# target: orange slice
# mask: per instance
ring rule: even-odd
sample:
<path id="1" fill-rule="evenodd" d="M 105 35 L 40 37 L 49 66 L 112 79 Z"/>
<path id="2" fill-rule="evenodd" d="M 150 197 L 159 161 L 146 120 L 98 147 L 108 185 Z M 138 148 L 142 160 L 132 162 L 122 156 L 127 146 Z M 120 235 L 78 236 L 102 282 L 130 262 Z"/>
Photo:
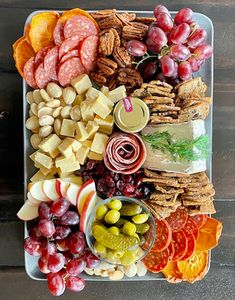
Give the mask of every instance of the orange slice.
<path id="1" fill-rule="evenodd" d="M 13 57 L 15 61 L 15 65 L 18 71 L 23 78 L 23 68 L 25 64 L 31 57 L 35 55 L 35 53 L 31 45 L 27 42 L 26 37 L 21 37 L 13 44 L 13 48 L 14 54 L 13 52 Z"/>
<path id="2" fill-rule="evenodd" d="M 188 259 L 184 261 L 178 261 L 177 264 L 179 270 L 182 274 L 182 278 L 187 281 L 191 283 L 201 279 L 205 276 L 207 270 L 208 260 L 208 251 L 198 251 L 192 256 Z"/>
<path id="3" fill-rule="evenodd" d="M 213 218 L 209 218 L 208 216 L 207 221 L 199 230 L 199 234 L 198 238 L 196 242 L 196 250 L 201 251 L 203 251 L 211 249 L 217 246 L 218 245 L 218 241 L 221 235 L 222 231 L 222 223 L 217 220 Z"/>
<path id="4" fill-rule="evenodd" d="M 37 52 L 41 49 L 47 46 L 53 45 L 53 32 L 59 16 L 56 12 L 44 12 L 36 15 L 32 18 L 28 34 L 30 42 L 35 52 Z"/>
<path id="5" fill-rule="evenodd" d="M 166 278 L 168 282 L 175 283 L 181 282 L 182 280 L 182 276 L 181 272 L 180 272 L 176 262 L 169 262 L 167 266 L 162 270 L 162 272 Z"/>

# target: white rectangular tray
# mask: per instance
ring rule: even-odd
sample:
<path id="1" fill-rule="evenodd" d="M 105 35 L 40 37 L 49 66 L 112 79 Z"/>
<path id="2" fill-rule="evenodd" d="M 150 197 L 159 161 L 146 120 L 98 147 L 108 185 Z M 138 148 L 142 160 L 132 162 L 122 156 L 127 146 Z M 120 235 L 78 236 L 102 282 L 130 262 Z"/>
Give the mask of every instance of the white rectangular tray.
<path id="1" fill-rule="evenodd" d="M 36 171 L 32 162 L 28 156 L 34 151 L 30 144 L 30 137 L 31 133 L 26 129 L 25 124 L 26 120 L 28 117 L 29 108 L 29 104 L 27 103 L 25 95 L 30 89 L 23 79 L 23 123 L 24 133 L 23 131 L 24 139 L 24 201 L 26 200 L 27 190 L 27 185 L 31 177 Z M 200 70 L 195 76 L 201 76 L 203 80 L 208 86 L 207 95 L 213 97 L 213 55 L 212 58 L 206 61 Z M 40 272 L 37 266 L 37 258 L 32 256 L 25 252 L 25 268 L 28 276 L 35 280 L 47 280 L 44 274 Z M 214 34 L 214 30 L 212 22 L 208 17 L 200 13 L 194 13 L 193 19 L 203 28 L 208 32 L 207 41 L 213 46 Z M 209 137 L 210 145 L 210 155 L 207 161 L 207 173 L 210 179 L 212 179 L 212 106 L 210 112 L 205 122 L 206 133 Z M 148 272 L 145 277 L 140 277 L 136 276 L 132 278 L 123 277 L 122 281 L 136 281 L 159 280 L 166 280 L 160 273 L 156 274 Z M 81 276 L 87 280 L 94 281 L 109 281 L 109 279 L 105 277 L 95 276 L 91 276 L 84 274 Z M 153 15 L 152 11 L 128 11 L 135 13 L 139 16 L 144 17 L 148 17 Z M 25 23 L 25 26 L 30 22 L 33 16 L 44 11 L 33 11 L 28 17 Z M 26 221 L 25 223 L 25 237 L 28 237 Z M 209 262 L 207 270 L 208 273 L 210 266 L 210 255 L 209 258 Z M 177 13 L 174 11 L 169 13 L 173 16 Z M 91 10 L 87 12 L 93 12 L 96 10 Z M 119 12 L 125 12 L 120 10 Z"/>

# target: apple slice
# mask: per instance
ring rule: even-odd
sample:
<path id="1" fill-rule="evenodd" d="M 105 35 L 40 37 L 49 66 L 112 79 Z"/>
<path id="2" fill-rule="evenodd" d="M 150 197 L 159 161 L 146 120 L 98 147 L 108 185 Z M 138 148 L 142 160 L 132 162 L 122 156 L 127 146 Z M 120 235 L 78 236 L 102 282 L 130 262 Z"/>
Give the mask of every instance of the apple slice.
<path id="1" fill-rule="evenodd" d="M 60 197 L 57 192 L 56 189 L 56 179 L 51 179 L 47 180 L 44 180 L 43 183 L 43 188 L 42 186 L 44 194 L 52 201 L 55 201 L 59 199 Z"/>
<path id="2" fill-rule="evenodd" d="M 96 203 L 96 193 L 95 191 L 91 191 L 86 198 L 86 199 L 83 206 L 81 215 L 80 216 L 80 231 L 84 233 L 85 233 L 87 221 L 92 209 L 93 209 Z"/>
<path id="3" fill-rule="evenodd" d="M 32 204 L 30 205 L 37 206 L 38 207 L 42 201 L 36 199 L 32 196 L 30 192 L 27 193 L 27 197 L 28 201 Z"/>
<path id="4" fill-rule="evenodd" d="M 95 183 L 94 180 L 91 179 L 82 185 L 79 191 L 77 199 L 77 208 L 80 215 L 81 215 L 84 203 L 85 202 L 87 197 L 90 193 L 92 191 L 96 191 Z"/>
<path id="5" fill-rule="evenodd" d="M 61 184 L 60 185 L 60 192 L 63 198 L 67 198 L 67 191 L 70 185 L 70 183 L 68 182 L 66 182 L 62 180 L 60 180 Z"/>
<path id="6" fill-rule="evenodd" d="M 61 180 L 57 179 L 56 180 L 55 186 L 56 190 L 56 191 L 60 198 L 62 198 L 61 189 Z"/>
<path id="7" fill-rule="evenodd" d="M 43 185 L 44 181 L 40 181 L 36 182 L 32 184 L 30 184 L 28 188 L 30 193 L 34 199 L 35 198 L 36 200 L 43 201 L 50 201 L 50 199 L 44 194 L 43 189 Z"/>
<path id="8" fill-rule="evenodd" d="M 78 185 L 71 183 L 70 184 L 67 190 L 67 198 L 75 207 L 77 203 L 77 199 L 80 188 Z"/>
<path id="9" fill-rule="evenodd" d="M 21 220 L 26 221 L 32 220 L 38 217 L 38 206 L 32 205 L 30 201 L 28 200 L 26 200 L 26 201 L 19 211 L 18 211 L 17 215 Z"/>

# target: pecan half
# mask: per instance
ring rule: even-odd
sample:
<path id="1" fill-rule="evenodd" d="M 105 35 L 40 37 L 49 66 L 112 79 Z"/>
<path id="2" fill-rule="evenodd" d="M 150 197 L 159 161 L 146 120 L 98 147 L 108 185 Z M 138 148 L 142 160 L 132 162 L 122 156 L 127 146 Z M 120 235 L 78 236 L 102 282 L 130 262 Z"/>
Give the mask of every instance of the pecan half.
<path id="1" fill-rule="evenodd" d="M 123 27 L 122 37 L 125 39 L 129 40 L 134 39 L 138 39 L 142 40 L 145 36 L 147 32 L 148 28 L 148 26 L 144 24 L 137 22 L 133 22 L 129 24 L 131 25 L 127 25 Z"/>
<path id="2" fill-rule="evenodd" d="M 99 26 L 101 30 L 105 29 L 116 28 L 122 28 L 123 24 L 122 23 L 116 15 L 110 15 L 112 16 L 105 17 L 105 18 L 100 20 L 98 23 Z"/>
<path id="3" fill-rule="evenodd" d="M 136 16 L 135 21 L 138 22 L 149 25 L 150 24 L 155 21 L 157 20 L 153 17 L 137 17 Z"/>
<path id="4" fill-rule="evenodd" d="M 111 79 L 108 84 L 109 89 L 110 91 L 116 88 L 118 84 L 117 74 L 115 73 L 111 78 Z"/>
<path id="5" fill-rule="evenodd" d="M 129 13 L 125 12 L 124 13 L 116 14 L 117 17 L 121 20 L 124 25 L 128 25 L 129 23 L 130 22 L 134 20 L 135 20 L 136 16 L 137 15 L 133 13 Z"/>
<path id="6" fill-rule="evenodd" d="M 118 79 L 120 83 L 120 84 L 124 84 L 126 87 L 126 88 L 130 89 L 136 86 L 140 86 L 143 82 L 142 78 L 140 74 L 137 70 L 129 68 L 120 68 L 118 72 Z"/>
<path id="7" fill-rule="evenodd" d="M 115 15 L 116 11 L 116 9 L 104 9 L 106 10 L 102 10 L 92 13 L 89 14 L 97 21 L 101 21 L 100 20 L 112 15 L 112 16 Z"/>
<path id="8" fill-rule="evenodd" d="M 111 28 L 110 31 L 112 31 L 114 35 L 114 47 L 119 47 L 121 43 L 120 38 L 120 36 L 117 30 L 113 28 Z"/>
<path id="9" fill-rule="evenodd" d="M 115 60 L 121 68 L 122 67 L 131 66 L 131 57 L 127 51 L 124 47 L 115 47 L 113 52 L 113 56 Z"/>
<path id="10" fill-rule="evenodd" d="M 108 58 L 102 57 L 101 57 L 97 60 L 97 64 L 100 69 L 102 73 L 108 76 L 114 74 L 114 73 L 118 66 L 117 63 L 112 60 Z"/>
<path id="11" fill-rule="evenodd" d="M 115 38 L 113 31 L 113 30 L 109 29 L 111 30 L 105 30 L 101 32 L 99 48 L 99 53 L 103 54 L 108 56 L 112 54 L 114 48 Z"/>
<path id="12" fill-rule="evenodd" d="M 106 83 L 107 79 L 106 81 L 106 77 L 98 73 L 92 72 L 90 73 L 90 77 L 97 85 L 102 86 Z"/>

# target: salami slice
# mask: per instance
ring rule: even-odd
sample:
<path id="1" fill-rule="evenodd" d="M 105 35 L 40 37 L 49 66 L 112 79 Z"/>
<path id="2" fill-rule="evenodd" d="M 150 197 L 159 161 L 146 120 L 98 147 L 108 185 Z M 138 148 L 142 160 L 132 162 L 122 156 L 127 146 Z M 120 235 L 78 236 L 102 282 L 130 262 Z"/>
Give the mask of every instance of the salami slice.
<path id="1" fill-rule="evenodd" d="M 143 261 L 145 265 L 148 270 L 154 273 L 157 273 L 164 269 L 167 265 L 169 261 L 169 253 L 168 249 L 163 250 L 165 251 L 159 252 L 154 252 L 150 251 L 147 255 L 143 260 Z"/>
<path id="2" fill-rule="evenodd" d="M 48 75 L 48 74 L 45 70 L 42 62 L 37 68 L 35 72 L 35 78 L 38 88 L 45 88 L 47 84 L 51 81 L 51 79 Z"/>
<path id="3" fill-rule="evenodd" d="M 172 241 L 168 247 L 169 253 L 169 260 L 173 260 L 172 259 L 174 255 L 175 251 L 173 242 Z"/>
<path id="4" fill-rule="evenodd" d="M 64 34 L 65 38 L 68 38 L 75 35 L 79 35 L 80 39 L 80 41 L 89 36 L 93 35 L 97 35 L 98 33 L 97 29 L 94 23 L 88 18 L 84 16 L 80 15 L 76 15 L 67 20 L 64 27 Z"/>
<path id="5" fill-rule="evenodd" d="M 36 69 L 39 65 L 40 64 L 43 62 L 46 55 L 49 49 L 51 49 L 51 47 L 49 46 L 47 47 L 45 47 L 39 50 L 35 56 L 35 67 Z"/>
<path id="6" fill-rule="evenodd" d="M 84 73 L 85 73 L 84 67 L 83 67 L 79 58 L 75 57 L 74 57 L 67 60 L 61 65 L 60 65 L 58 73 L 58 78 L 59 82 L 62 86 L 66 86 L 70 83 L 73 78 Z"/>
<path id="7" fill-rule="evenodd" d="M 173 213 L 171 213 L 171 215 L 165 219 L 169 224 L 172 230 L 172 232 L 177 232 L 181 230 L 185 225 L 187 221 L 188 216 L 185 210 L 181 208 L 179 208 Z"/>
<path id="8" fill-rule="evenodd" d="M 60 21 L 58 21 L 54 29 L 53 36 L 54 41 L 55 45 L 56 45 L 60 46 L 64 40 L 65 39 L 64 36 L 64 27 L 65 23 Z"/>
<path id="9" fill-rule="evenodd" d="M 193 255 L 196 249 L 196 242 L 194 237 L 192 233 L 187 232 L 186 234 L 187 238 L 187 249 L 186 253 L 183 257 L 182 256 L 180 260 L 183 261 L 187 259 Z M 184 229 L 183 230 L 184 232 Z"/>
<path id="10" fill-rule="evenodd" d="M 77 35 L 75 36 L 71 36 L 73 37 L 68 38 L 65 40 L 63 42 L 60 46 L 59 51 L 59 60 L 67 53 L 75 48 L 77 48 L 79 45 L 80 41 L 80 37 Z"/>
<path id="11" fill-rule="evenodd" d="M 72 50 L 63 56 L 60 61 L 60 64 L 67 60 L 68 59 L 74 57 L 79 57 L 79 51 L 77 49 L 73 49 L 75 50 Z"/>
<path id="12" fill-rule="evenodd" d="M 195 221 L 196 225 L 197 223 L 198 228 L 201 228 L 207 221 L 208 216 L 205 214 L 196 214 L 198 215 L 191 216 L 192 220 Z"/>
<path id="13" fill-rule="evenodd" d="M 186 233 L 190 233 L 193 234 L 193 235 L 195 239 L 195 241 L 198 237 L 199 233 L 198 227 L 196 223 L 192 218 L 193 217 L 188 216 L 188 218 L 186 224 L 183 229 Z"/>
<path id="14" fill-rule="evenodd" d="M 94 35 L 87 37 L 82 43 L 80 50 L 80 55 L 81 61 L 83 65 L 88 72 L 92 71 L 95 67 L 96 63 L 98 47 L 99 43 L 99 37 Z"/>
<path id="15" fill-rule="evenodd" d="M 172 238 L 171 228 L 170 227 L 168 223 L 164 220 L 157 220 L 156 218 L 155 222 L 156 226 L 156 238 L 155 243 L 151 250 L 152 251 L 160 252 L 166 249 L 170 245 Z"/>
<path id="16" fill-rule="evenodd" d="M 24 79 L 25 79 L 28 85 L 35 89 L 37 88 L 37 84 L 35 80 L 35 74 L 34 76 L 35 68 L 34 61 L 34 57 L 31 57 L 25 64 L 23 68 Z"/>
<path id="17" fill-rule="evenodd" d="M 184 257 L 187 251 L 187 240 L 186 235 L 183 230 L 180 231 L 172 233 L 172 239 L 174 246 L 175 253 L 174 254 L 172 258 L 172 261 L 177 261 Z"/>
<path id="18" fill-rule="evenodd" d="M 48 51 L 44 59 L 44 66 L 45 70 L 48 74 L 49 77 L 53 80 L 58 80 L 57 75 L 57 66 L 59 58 L 58 57 L 58 51 L 59 47 L 57 46 L 54 47 Z"/>

